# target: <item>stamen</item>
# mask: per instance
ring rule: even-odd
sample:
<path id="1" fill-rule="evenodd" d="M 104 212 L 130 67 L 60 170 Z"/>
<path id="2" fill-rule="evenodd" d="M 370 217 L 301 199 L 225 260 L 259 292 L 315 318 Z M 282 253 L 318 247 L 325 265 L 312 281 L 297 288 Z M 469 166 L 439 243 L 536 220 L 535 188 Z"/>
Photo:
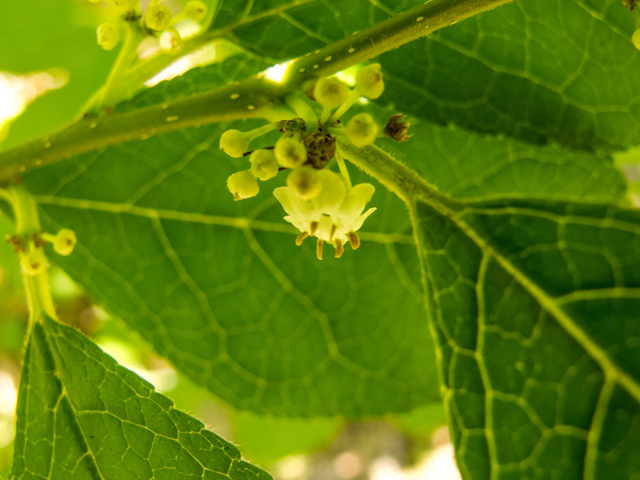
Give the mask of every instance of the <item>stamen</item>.
<path id="1" fill-rule="evenodd" d="M 309 233 L 305 231 L 306 232 L 302 232 L 296 239 L 295 242 L 297 246 L 301 246 L 301 245 L 305 239 L 309 236 Z"/>
<path id="2" fill-rule="evenodd" d="M 312 221 L 310 224 L 310 235 L 315 235 L 320 225 L 318 221 Z"/>
<path id="3" fill-rule="evenodd" d="M 329 238 L 330 241 L 333 241 L 333 238 L 337 230 L 338 226 L 339 225 L 333 224 L 332 225 Z"/>
<path id="4" fill-rule="evenodd" d="M 355 232 L 352 231 L 347 233 L 348 238 L 349 242 L 354 250 L 358 249 L 360 245 L 360 240 L 358 236 Z"/>
<path id="5" fill-rule="evenodd" d="M 322 260 L 323 248 L 324 242 L 322 239 L 318 239 L 317 242 L 316 254 L 318 259 L 321 260 Z"/>
<path id="6" fill-rule="evenodd" d="M 345 250 L 341 240 L 337 239 L 335 241 L 335 245 L 336 249 L 335 258 L 340 258 L 344 252 Z"/>

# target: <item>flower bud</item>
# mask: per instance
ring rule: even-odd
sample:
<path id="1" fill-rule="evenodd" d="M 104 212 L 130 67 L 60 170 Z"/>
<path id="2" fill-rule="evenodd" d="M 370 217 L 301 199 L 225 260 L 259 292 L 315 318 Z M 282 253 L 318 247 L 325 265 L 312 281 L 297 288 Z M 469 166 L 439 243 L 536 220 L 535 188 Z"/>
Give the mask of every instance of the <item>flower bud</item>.
<path id="1" fill-rule="evenodd" d="M 636 49 L 640 50 L 640 29 L 638 29 L 634 31 L 634 32 L 631 39 L 633 44 L 634 45 Z"/>
<path id="2" fill-rule="evenodd" d="M 60 255 L 67 256 L 71 254 L 77 242 L 77 239 L 75 234 L 72 230 L 68 229 L 61 229 L 57 234 L 54 239 L 53 246 L 55 251 Z"/>
<path id="3" fill-rule="evenodd" d="M 259 191 L 258 183 L 256 178 L 253 174 L 251 170 L 247 170 L 235 173 L 228 177 L 227 182 L 227 186 L 229 190 L 234 196 L 234 200 L 239 200 L 253 197 L 257 195 Z"/>
<path id="4" fill-rule="evenodd" d="M 23 254 L 21 260 L 21 264 L 25 272 L 30 275 L 36 275 L 41 273 L 46 270 L 47 264 L 47 259 L 43 252 L 42 248 L 32 248 L 30 252 Z"/>
<path id="5" fill-rule="evenodd" d="M 247 133 L 232 129 L 233 130 L 228 130 L 223 133 L 220 139 L 220 149 L 222 150 L 230 156 L 234 158 L 238 158 L 242 157 L 244 153 L 248 151 L 252 136 Z"/>
<path id="6" fill-rule="evenodd" d="M 384 90 L 384 83 L 380 64 L 376 63 L 360 69 L 356 75 L 356 88 L 361 94 L 361 95 L 371 99 L 376 99 L 380 97 Z"/>
<path id="7" fill-rule="evenodd" d="M 159 40 L 159 45 L 162 50 L 167 54 L 174 55 L 178 53 L 182 48 L 184 44 L 183 40 L 177 30 L 173 29 L 167 29 L 160 35 Z"/>
<path id="8" fill-rule="evenodd" d="M 335 77 L 333 77 L 320 79 L 315 85 L 313 93 L 316 101 L 323 106 L 332 109 L 336 108 L 345 102 L 349 98 L 350 90 L 346 84 Z"/>
<path id="9" fill-rule="evenodd" d="M 378 131 L 378 127 L 371 115 L 364 113 L 353 116 L 346 126 L 346 132 L 347 138 L 356 148 L 362 148 L 373 143 L 377 137 Z"/>
<path id="10" fill-rule="evenodd" d="M 154 30 L 161 31 L 166 30 L 170 26 L 172 15 L 170 10 L 167 6 L 158 4 L 150 4 L 145 13 L 145 22 L 148 27 Z"/>
<path id="11" fill-rule="evenodd" d="M 109 51 L 113 49 L 119 43 L 120 39 L 120 33 L 118 28 L 112 24 L 108 23 L 105 23 L 100 25 L 97 29 L 97 43 L 105 50 Z"/>
<path id="12" fill-rule="evenodd" d="M 301 142 L 293 138 L 282 136 L 276 143 L 274 152 L 278 163 L 285 168 L 295 168 L 304 164 L 307 159 L 307 150 Z"/>
<path id="13" fill-rule="evenodd" d="M 201 1 L 197 0 L 193 0 L 188 2 L 184 8 L 183 13 L 184 17 L 188 18 L 197 22 L 201 21 L 206 15 L 208 9 L 206 5 Z"/>
<path id="14" fill-rule="evenodd" d="M 303 166 L 292 171 L 288 176 L 286 181 L 287 185 L 296 196 L 303 200 L 311 200 L 319 195 L 323 186 L 319 171 L 309 167 Z"/>
<path id="15" fill-rule="evenodd" d="M 263 181 L 269 180 L 277 175 L 279 167 L 273 150 L 260 149 L 253 152 L 250 157 L 251 169 L 253 175 Z"/>

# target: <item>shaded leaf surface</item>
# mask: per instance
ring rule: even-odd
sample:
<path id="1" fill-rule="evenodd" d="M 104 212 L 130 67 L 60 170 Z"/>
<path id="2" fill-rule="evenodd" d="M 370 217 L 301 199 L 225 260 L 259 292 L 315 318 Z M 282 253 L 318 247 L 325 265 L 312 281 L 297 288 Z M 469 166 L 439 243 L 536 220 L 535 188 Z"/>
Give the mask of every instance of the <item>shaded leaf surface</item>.
<path id="1" fill-rule="evenodd" d="M 152 386 L 130 371 L 120 366 L 79 332 L 45 318 L 45 325 L 36 322 L 28 345 L 20 389 L 19 414 L 13 475 L 17 479 L 27 478 L 112 479 L 120 478 L 151 479 L 178 479 L 182 478 L 267 480 L 271 477 L 265 472 L 241 460 L 238 449 L 205 428 L 201 422 L 174 408 L 172 400 L 154 391 Z"/>
<path id="2" fill-rule="evenodd" d="M 537 144 L 556 142 L 578 149 L 605 149 L 626 148 L 640 143 L 640 94 L 636 87 L 640 81 L 640 54 L 629 41 L 634 30 L 632 16 L 619 0 L 544 0 L 533 2 L 520 0 L 464 21 L 381 56 L 388 93 L 385 97 L 406 113 L 412 113 L 426 120 L 442 124 L 453 122 L 466 128 L 485 133 L 499 133 Z"/>
<path id="3" fill-rule="evenodd" d="M 443 215 L 424 203 L 418 206 L 431 317 L 437 333 L 440 365 L 459 466 L 468 479 L 542 477 L 554 470 L 561 478 L 630 478 L 640 471 L 639 457 L 640 387 L 640 212 L 603 205 L 511 200 L 462 204 L 460 211 Z"/>

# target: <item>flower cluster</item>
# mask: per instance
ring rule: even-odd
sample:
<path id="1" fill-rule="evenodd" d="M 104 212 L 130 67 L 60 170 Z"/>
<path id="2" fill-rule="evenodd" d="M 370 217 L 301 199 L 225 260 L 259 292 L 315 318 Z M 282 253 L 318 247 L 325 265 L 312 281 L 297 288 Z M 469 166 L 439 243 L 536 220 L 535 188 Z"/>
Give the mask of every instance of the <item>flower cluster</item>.
<path id="1" fill-rule="evenodd" d="M 187 19 L 198 22 L 205 18 L 208 8 L 201 0 L 193 0 L 188 2 L 180 14 L 173 16 L 171 11 L 167 6 L 160 4 L 160 0 L 151 0 L 143 15 L 138 0 L 105 0 L 111 5 L 121 10 L 122 14 L 115 23 L 105 23 L 100 25 L 97 30 L 97 42 L 104 50 L 111 50 L 117 46 L 120 40 L 121 21 L 139 21 L 140 26 L 150 35 L 157 37 L 160 48 L 168 54 L 177 54 L 183 47 L 183 40 L 179 33 L 174 27 L 178 21 Z M 95 3 L 103 0 L 89 0 Z"/>
<path id="2" fill-rule="evenodd" d="M 274 123 L 246 132 L 227 130 L 220 138 L 220 148 L 233 158 L 249 157 L 250 168 L 233 174 L 227 179 L 227 186 L 235 200 L 250 198 L 259 193 L 259 181 L 271 180 L 281 171 L 289 170 L 285 187 L 276 188 L 273 193 L 288 215 L 284 218 L 301 232 L 295 241 L 298 246 L 309 236 L 317 237 L 316 256 L 322 260 L 324 243 L 334 245 L 336 257 L 341 257 L 348 242 L 355 250 L 361 245 L 357 232 L 375 208 L 364 211 L 375 190 L 372 184 L 365 183 L 352 186 L 344 161 L 336 149 L 336 136 L 342 136 L 359 149 L 371 144 L 379 136 L 394 136 L 385 130 L 381 132 L 373 117 L 364 113 L 353 116 L 345 126 L 338 119 L 361 97 L 376 99 L 382 94 L 384 87 L 380 64 L 372 64 L 357 71 L 355 87 L 351 89 L 337 77 L 324 78 L 317 81 L 313 88 L 306 92 L 309 98 L 322 106 L 319 118 L 306 102 L 296 97 L 290 98 L 288 102 L 299 117 Z M 249 151 L 252 140 L 274 130 L 279 130 L 282 134 L 273 147 Z M 337 174 L 327 168 L 335 157 L 341 172 Z"/>
<path id="3" fill-rule="evenodd" d="M 66 229 L 62 229 L 55 235 L 44 233 L 37 233 L 24 238 L 17 236 L 9 237 L 8 242 L 12 244 L 15 251 L 19 254 L 22 266 L 25 272 L 30 275 L 36 275 L 43 272 L 47 268 L 48 262 L 42 247 L 48 243 L 52 244 L 55 252 L 66 257 L 71 254 L 77 242 L 76 235 L 72 230 Z"/>

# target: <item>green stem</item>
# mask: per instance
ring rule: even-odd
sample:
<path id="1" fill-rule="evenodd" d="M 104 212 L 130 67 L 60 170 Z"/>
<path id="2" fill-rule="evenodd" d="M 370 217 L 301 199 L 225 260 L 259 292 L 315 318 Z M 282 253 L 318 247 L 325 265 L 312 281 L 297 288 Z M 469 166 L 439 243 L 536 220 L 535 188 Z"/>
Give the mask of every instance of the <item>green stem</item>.
<path id="1" fill-rule="evenodd" d="M 92 119 L 83 119 L 49 136 L 0 153 L 0 185 L 29 170 L 88 151 L 165 132 L 208 123 L 240 119 L 269 117 L 270 121 L 276 121 L 278 114 L 273 114 L 273 107 L 280 104 L 287 94 L 300 89 L 317 78 L 331 75 L 347 67 L 369 59 L 410 41 L 474 15 L 507 3 L 513 0 L 432 0 L 432 1 L 328 46 L 315 53 L 302 57 L 291 63 L 282 82 L 274 83 L 258 75 L 240 82 L 186 98 L 181 98 L 169 104 L 154 105 L 131 112 Z"/>
<path id="2" fill-rule="evenodd" d="M 417 197 L 437 210 L 448 215 L 452 211 L 458 210 L 461 206 L 456 202 L 438 191 L 436 187 L 428 183 L 413 170 L 409 168 L 375 145 L 371 145 L 363 148 L 356 148 L 344 138 L 337 137 L 337 148 L 342 155 L 366 173 L 375 178 L 404 201 L 408 205 L 412 205 Z"/>
<path id="3" fill-rule="evenodd" d="M 16 224 L 16 235 L 25 238 L 30 238 L 35 233 L 39 233 L 41 229 L 37 207 L 33 198 L 22 184 L 10 185 L 5 196 L 9 199 L 14 212 Z M 23 275 L 30 314 L 31 325 L 35 321 L 41 321 L 44 312 L 52 318 L 57 319 L 53 300 L 50 293 L 47 269 L 36 275 L 30 275 L 23 271 Z"/>

